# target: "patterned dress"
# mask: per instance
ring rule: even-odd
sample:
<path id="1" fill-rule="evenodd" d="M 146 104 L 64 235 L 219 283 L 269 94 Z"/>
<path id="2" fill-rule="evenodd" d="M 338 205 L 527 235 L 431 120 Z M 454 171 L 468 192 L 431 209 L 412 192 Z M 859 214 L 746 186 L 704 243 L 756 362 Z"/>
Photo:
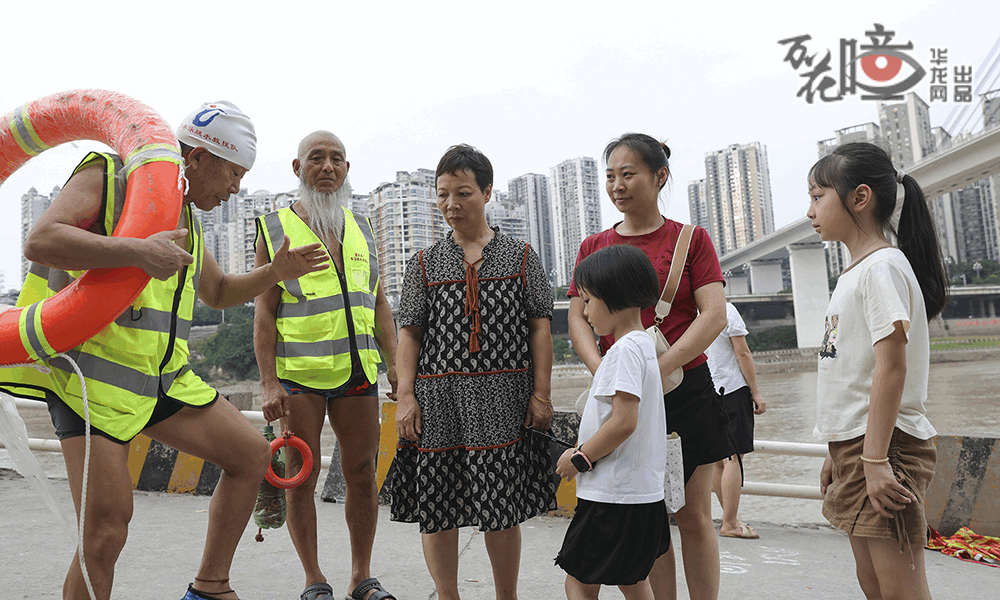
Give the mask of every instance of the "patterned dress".
<path id="1" fill-rule="evenodd" d="M 556 484 L 546 443 L 538 436 L 525 436 L 523 425 L 534 380 L 529 343 L 529 318 L 551 318 L 553 298 L 538 255 L 528 245 L 498 232 L 484 248 L 478 271 L 467 267 L 462 248 L 449 236 L 429 249 L 416 253 L 407 264 L 398 318 L 400 327 L 413 326 L 424 328 L 415 383 L 415 396 L 421 410 L 422 435 L 419 443 L 401 438 L 388 476 L 392 521 L 419 522 L 421 533 L 433 533 L 472 525 L 485 532 L 507 529 L 555 507 Z"/>

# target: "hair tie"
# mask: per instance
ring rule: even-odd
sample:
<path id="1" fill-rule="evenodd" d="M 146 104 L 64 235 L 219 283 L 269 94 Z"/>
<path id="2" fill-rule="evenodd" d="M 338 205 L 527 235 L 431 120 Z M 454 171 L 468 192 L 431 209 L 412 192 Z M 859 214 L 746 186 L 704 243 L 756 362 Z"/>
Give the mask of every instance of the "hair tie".
<path id="1" fill-rule="evenodd" d="M 905 173 L 901 170 L 897 170 L 896 173 L 895 177 L 898 184 L 902 184 L 903 182 L 903 178 L 905 177 Z"/>

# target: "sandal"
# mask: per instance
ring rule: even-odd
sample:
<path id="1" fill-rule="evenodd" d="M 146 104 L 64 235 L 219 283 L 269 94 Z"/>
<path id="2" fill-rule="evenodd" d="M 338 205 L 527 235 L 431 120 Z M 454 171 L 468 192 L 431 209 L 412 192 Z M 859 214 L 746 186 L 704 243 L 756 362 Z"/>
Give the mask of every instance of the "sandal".
<path id="1" fill-rule="evenodd" d="M 347 600 L 398 600 L 395 596 L 386 591 L 376 578 L 370 578 L 361 582 L 353 591 Z M 370 591 L 372 591 L 371 595 L 366 597 L 366 594 Z"/>
<path id="2" fill-rule="evenodd" d="M 317 582 L 306 587 L 300 597 L 301 600 L 321 600 L 325 598 L 332 600 L 334 599 L 333 588 L 326 582 Z"/>
<path id="3" fill-rule="evenodd" d="M 214 594 L 210 594 L 199 590 L 193 587 L 193 582 L 189 586 L 185 595 L 181 600 L 232 600 L 228 598 L 222 598 L 215 594 L 221 594 L 236 593 L 232 589 L 222 592 L 218 592 Z"/>

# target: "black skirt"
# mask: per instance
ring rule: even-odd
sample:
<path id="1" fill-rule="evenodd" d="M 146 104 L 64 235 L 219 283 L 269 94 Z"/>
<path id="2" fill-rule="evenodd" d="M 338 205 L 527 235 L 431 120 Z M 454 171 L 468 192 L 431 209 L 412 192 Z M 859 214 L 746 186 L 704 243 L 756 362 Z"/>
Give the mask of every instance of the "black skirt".
<path id="1" fill-rule="evenodd" d="M 663 500 L 646 504 L 611 504 L 578 499 L 575 514 L 567 530 L 562 547 L 555 560 L 556 564 L 580 582 L 587 584 L 620 585 L 633 585 L 646 579 L 656 559 L 670 549 L 670 532 L 668 514 Z"/>
<path id="2" fill-rule="evenodd" d="M 681 436 L 685 484 L 689 481 L 697 467 L 704 464 L 712 464 L 733 455 L 735 451 L 727 426 L 724 420 L 721 400 L 712 381 L 708 365 L 704 363 L 684 372 L 684 378 L 679 386 L 664 396 L 667 430 L 668 434 L 675 431 Z"/>
<path id="3" fill-rule="evenodd" d="M 728 424 L 735 441 L 737 452 L 742 455 L 753 452 L 754 428 L 754 404 L 749 386 L 744 386 L 734 391 L 726 394 L 722 397 L 723 408 L 728 419 Z"/>

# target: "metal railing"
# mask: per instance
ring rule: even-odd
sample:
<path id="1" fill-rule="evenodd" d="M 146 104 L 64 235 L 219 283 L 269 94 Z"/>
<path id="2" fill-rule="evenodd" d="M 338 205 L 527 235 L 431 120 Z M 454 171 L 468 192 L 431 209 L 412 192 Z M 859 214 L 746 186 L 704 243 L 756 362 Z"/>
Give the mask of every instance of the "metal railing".
<path id="1" fill-rule="evenodd" d="M 819 487 L 815 486 L 746 481 L 741 492 L 747 495 L 752 495 L 808 499 L 821 499 Z M 824 458 L 828 452 L 826 444 L 783 442 L 779 441 L 755 440 L 754 451 L 766 454 L 803 456 Z M 62 452 L 59 440 L 29 438 L 29 448 L 34 451 Z M 47 407 L 44 401 L 16 399 L 16 404 L 19 409 L 39 409 Z M 261 411 L 243 410 L 242 414 L 252 423 L 256 425 L 268 424 Z M 331 462 L 331 456 L 321 456 L 321 465 L 322 469 L 329 469 Z M 6 447 L 0 440 L 0 448 Z"/>

